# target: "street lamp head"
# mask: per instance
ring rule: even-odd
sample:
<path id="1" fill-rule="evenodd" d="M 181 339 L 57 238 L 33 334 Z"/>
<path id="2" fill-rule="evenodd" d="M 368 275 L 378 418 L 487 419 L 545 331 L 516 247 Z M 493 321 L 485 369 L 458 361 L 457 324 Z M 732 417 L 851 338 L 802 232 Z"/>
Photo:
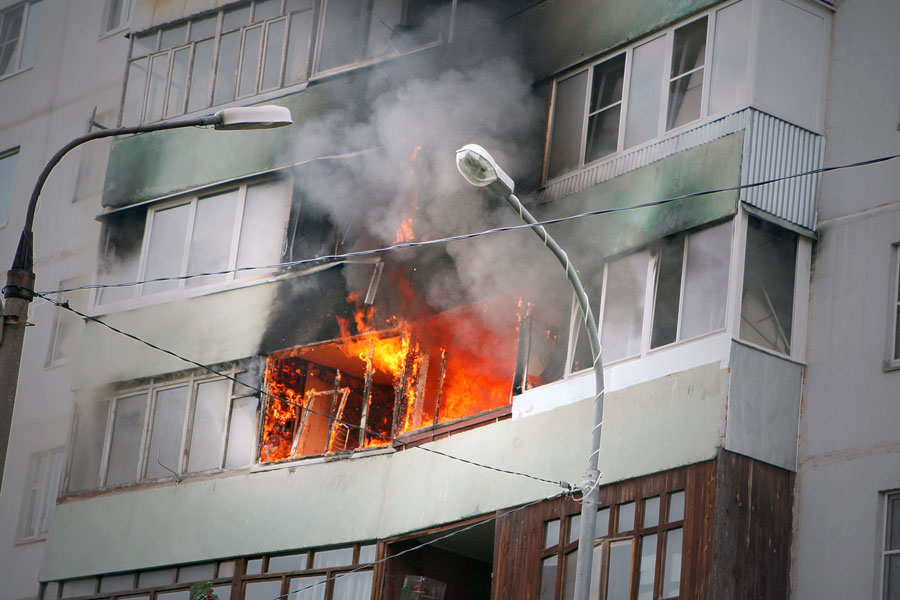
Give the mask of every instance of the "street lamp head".
<path id="1" fill-rule="evenodd" d="M 214 114 L 212 123 L 217 130 L 234 130 L 267 129 L 287 126 L 293 123 L 290 111 L 287 107 L 272 105 L 237 107 L 222 109 Z"/>
<path id="2" fill-rule="evenodd" d="M 456 151 L 456 160 L 459 171 L 470 184 L 477 187 L 486 187 L 500 197 L 505 198 L 512 194 L 514 190 L 514 182 L 498 165 L 488 152 L 478 144 L 468 144 Z"/>

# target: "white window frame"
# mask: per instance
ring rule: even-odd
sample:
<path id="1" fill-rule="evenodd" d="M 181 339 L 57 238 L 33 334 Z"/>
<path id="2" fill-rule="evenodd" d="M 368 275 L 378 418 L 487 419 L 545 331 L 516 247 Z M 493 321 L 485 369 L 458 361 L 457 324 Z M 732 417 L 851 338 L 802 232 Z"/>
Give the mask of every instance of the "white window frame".
<path id="1" fill-rule="evenodd" d="M 886 341 L 886 352 L 884 364 L 884 371 L 900 370 L 900 348 L 895 347 L 900 325 L 900 319 L 898 319 L 898 311 L 900 311 L 900 242 L 893 244 L 890 263 L 891 267 L 891 272 L 888 278 L 888 286 L 891 294 L 888 305 L 889 309 L 888 321 L 891 325 L 888 330 L 888 337 Z"/>
<path id="2" fill-rule="evenodd" d="M 674 136 L 721 115 L 709 113 L 709 99 L 713 66 L 713 51 L 717 18 L 717 13 L 743 1 L 748 3 L 753 0 L 734 0 L 680 22 L 654 34 L 562 74 L 554 79 L 551 92 L 551 105 L 545 141 L 542 180 L 546 184 L 569 177 L 586 168 L 609 160 L 625 152 L 633 152 L 658 142 L 662 138 Z M 707 21 L 706 41 L 703 67 L 703 78 L 700 114 L 698 118 L 671 129 L 666 129 L 669 99 L 669 83 L 673 80 L 671 73 L 673 46 L 675 31 L 705 18 Z M 667 38 L 663 68 L 663 75 L 660 79 L 660 108 L 657 125 L 657 134 L 648 140 L 626 148 L 625 139 L 634 50 L 639 47 L 661 38 Z M 620 116 L 616 151 L 589 162 L 585 162 L 589 107 L 592 90 L 594 67 L 619 56 L 623 53 L 626 55 L 621 104 L 622 108 Z M 549 172 L 552 134 L 558 83 L 584 71 L 587 71 L 586 93 L 578 165 L 560 175 L 550 177 Z M 749 51 L 748 64 L 752 56 L 752 47 Z M 748 67 L 747 77 L 752 76 Z"/>
<path id="3" fill-rule="evenodd" d="M 247 361 L 242 361 L 216 370 L 228 377 L 213 375 L 206 371 L 197 371 L 180 378 L 163 377 L 151 379 L 138 385 L 124 385 L 117 389 L 109 404 L 103 429 L 103 440 L 96 486 L 81 490 L 69 491 L 69 477 L 74 459 L 75 435 L 70 436 L 68 459 L 65 470 L 65 494 L 79 494 L 100 489 L 112 489 L 159 481 L 178 480 L 186 476 L 203 475 L 233 470 L 225 467 L 228 451 L 233 406 L 236 399 L 258 396 L 258 390 L 229 379 L 249 371 Z M 192 430 L 195 417 L 198 387 L 202 384 L 219 381 L 229 381 L 224 418 L 225 430 L 220 443 L 221 457 L 219 466 L 201 471 L 188 471 Z M 181 449 L 177 465 L 163 464 L 167 474 L 162 477 L 146 477 L 147 466 L 157 460 L 149 452 L 157 392 L 189 386 L 183 426 L 180 439 Z M 116 412 L 119 401 L 139 394 L 144 396 L 144 411 L 135 476 L 131 481 L 110 485 L 106 484 L 108 474 Z M 254 456 L 248 464 L 235 469 L 248 468 L 256 463 L 256 439 L 254 439 Z M 260 424 L 259 418 L 253 435 L 258 431 Z M 169 469 L 175 473 L 170 475 Z"/>
<path id="4" fill-rule="evenodd" d="M 102 38 L 113 35 L 126 30 L 130 22 L 133 0 L 123 0 L 120 14 L 118 22 L 110 27 L 110 18 L 113 5 L 118 0 L 105 0 L 102 18 L 100 36 Z"/>
<path id="5" fill-rule="evenodd" d="M 49 369 L 67 364 L 70 360 L 71 356 L 61 353 L 60 343 L 61 339 L 60 333 L 64 328 L 69 330 L 64 335 L 75 335 L 79 322 L 76 316 L 63 309 L 54 308 L 54 312 L 45 364 L 45 368 Z M 60 280 L 57 289 L 70 289 L 82 285 L 85 279 L 81 276 L 77 276 Z M 57 296 L 60 301 L 70 302 L 74 300 L 73 295 L 69 293 L 62 293 Z"/>
<path id="6" fill-rule="evenodd" d="M 27 483 L 24 490 L 16 538 L 16 544 L 23 544 L 42 540 L 46 538 L 49 531 L 56 502 L 60 489 L 64 463 L 64 447 L 59 447 L 31 454 L 29 461 Z M 27 520 L 35 502 L 39 503 L 36 530 L 29 535 L 26 531 L 28 526 Z M 47 470 L 38 482 L 37 472 L 40 462 L 43 457 L 47 458 Z M 59 465 L 59 471 L 54 474 L 54 464 L 57 460 Z"/>
<path id="7" fill-rule="evenodd" d="M 18 169 L 18 159 L 20 152 L 20 147 L 15 147 L 4 151 L 0 152 L 0 162 L 15 157 L 16 163 L 12 176 L 8 182 L 0 181 L 0 203 L 7 203 L 6 210 L 7 215 L 5 219 L 0 218 L 0 229 L 4 229 L 9 222 L 9 215 L 12 205 L 12 198 L 14 194 L 15 188 L 16 177 Z"/>
<path id="8" fill-rule="evenodd" d="M 880 562 L 878 572 L 880 576 L 878 586 L 878 599 L 890 600 L 887 595 L 887 566 L 888 558 L 892 556 L 900 555 L 900 544 L 897 549 L 891 550 L 887 549 L 890 522 L 891 518 L 891 504 L 892 500 L 900 499 L 900 490 L 896 490 L 887 492 L 881 494 L 884 500 L 882 507 L 882 521 L 879 550 L 878 554 Z"/>
<path id="9" fill-rule="evenodd" d="M 28 29 L 28 25 L 29 21 L 32 17 L 31 13 L 33 6 L 40 4 L 44 0 L 27 0 L 27 1 L 14 4 L 0 11 L 0 27 L 2 27 L 3 20 L 10 11 L 23 7 L 23 13 L 22 20 L 17 39 L 15 49 L 9 63 L 14 66 L 5 74 L 0 74 L 0 81 L 16 75 L 22 72 L 29 70 L 34 63 L 22 64 L 22 51 Z M 37 39 L 34 40 L 35 48 L 37 50 Z M 40 23 L 36 24 L 39 28 Z M 37 17 L 40 18 L 40 12 Z"/>
<path id="10" fill-rule="evenodd" d="M 246 180 L 204 189 L 153 204 L 146 208 L 145 222 L 135 281 L 144 281 L 154 216 L 159 211 L 187 204 L 191 205 L 189 221 L 186 227 L 186 238 L 178 276 L 186 276 L 197 203 L 200 199 L 234 191 L 238 191 L 228 265 L 225 270 L 236 268 L 240 239 L 245 212 L 247 188 L 277 182 L 281 183 L 284 193 L 282 218 L 272 225 L 278 229 L 267 234 L 281 236 L 283 253 L 292 201 L 293 180 L 288 177 L 280 178 L 276 177 Z M 239 277 L 233 272 L 223 275 L 224 280 L 191 287 L 187 286 L 185 279 L 177 280 L 177 289 L 145 294 L 143 285 L 132 286 L 130 298 L 107 303 L 100 303 L 101 295 L 99 290 L 93 290 L 91 306 L 94 313 L 106 313 L 145 306 L 175 299 L 194 297 L 216 291 L 241 287 L 254 284 L 271 277 L 272 272 L 268 270 L 250 271 L 248 276 Z M 100 281 L 100 265 L 98 265 L 93 281 Z M 121 210 L 141 210 L 137 207 Z"/>

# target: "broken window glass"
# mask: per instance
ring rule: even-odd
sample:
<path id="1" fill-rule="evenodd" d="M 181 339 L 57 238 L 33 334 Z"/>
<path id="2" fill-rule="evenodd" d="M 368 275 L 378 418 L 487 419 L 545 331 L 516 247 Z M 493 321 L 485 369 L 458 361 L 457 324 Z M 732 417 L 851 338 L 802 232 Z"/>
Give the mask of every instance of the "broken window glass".
<path id="1" fill-rule="evenodd" d="M 683 125 L 700 117 L 707 31 L 707 18 L 704 17 L 675 30 L 672 54 L 671 77 L 669 88 L 667 123 L 667 130 Z"/>
<path id="2" fill-rule="evenodd" d="M 790 354 L 797 241 L 797 235 L 769 224 L 755 217 L 750 217 L 747 230 L 746 251 L 741 309 L 740 337 L 747 341 L 784 354 Z"/>

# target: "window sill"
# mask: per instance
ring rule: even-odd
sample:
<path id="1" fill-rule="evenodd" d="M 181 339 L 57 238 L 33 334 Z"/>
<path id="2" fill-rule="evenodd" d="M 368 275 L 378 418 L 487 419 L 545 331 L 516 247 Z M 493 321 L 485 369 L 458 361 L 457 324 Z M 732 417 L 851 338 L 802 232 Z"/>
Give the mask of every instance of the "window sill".
<path id="1" fill-rule="evenodd" d="M 733 340 L 736 343 L 772 356 L 795 364 L 801 366 L 806 366 L 806 363 L 798 360 L 789 355 L 773 350 L 769 348 L 752 343 L 738 337 L 734 337 Z"/>
<path id="2" fill-rule="evenodd" d="M 887 373 L 900 371 L 900 360 L 884 360 L 882 368 L 883 372 Z"/>
<path id="3" fill-rule="evenodd" d="M 250 469 L 251 473 L 265 472 L 287 468 L 295 468 L 299 466 L 321 464 L 338 460 L 350 460 L 395 453 L 396 449 L 391 446 L 384 446 L 366 450 L 358 451 L 344 454 L 291 459 L 275 463 L 270 463 L 258 464 Z"/>
<path id="4" fill-rule="evenodd" d="M 17 538 L 14 542 L 14 546 L 22 546 L 39 542 L 45 542 L 48 536 L 47 534 L 43 534 L 35 537 L 25 538 Z"/>
<path id="5" fill-rule="evenodd" d="M 60 495 L 59 503 L 118 493 L 123 493 L 157 488 L 172 485 L 232 476 L 247 473 L 251 468 L 251 464 L 247 466 L 227 469 L 219 469 L 208 471 L 171 476 L 164 478 L 125 483 L 106 487 L 66 492 Z"/>
<path id="6" fill-rule="evenodd" d="M 116 28 L 100 33 L 97 40 L 103 40 L 117 35 L 118 34 L 127 34 L 129 30 L 129 24 L 127 23 Z"/>
<path id="7" fill-rule="evenodd" d="M 16 71 L 0 76 L 0 82 L 4 81 L 15 76 L 30 70 L 34 67 L 29 65 L 28 67 L 22 68 Z"/>

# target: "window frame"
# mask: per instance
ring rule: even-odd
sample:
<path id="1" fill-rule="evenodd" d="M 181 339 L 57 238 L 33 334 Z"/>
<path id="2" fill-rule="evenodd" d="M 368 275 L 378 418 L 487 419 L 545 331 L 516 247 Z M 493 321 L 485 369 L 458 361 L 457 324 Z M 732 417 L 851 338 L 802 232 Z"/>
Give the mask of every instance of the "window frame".
<path id="1" fill-rule="evenodd" d="M 253 452 L 244 466 L 226 467 L 229 446 L 234 405 L 236 400 L 259 396 L 258 383 L 248 384 L 235 382 L 230 377 L 239 379 L 242 374 L 255 372 L 250 360 L 244 360 L 222 366 L 216 370 L 229 377 L 222 377 L 203 370 L 196 370 L 188 373 L 151 378 L 146 380 L 119 385 L 110 396 L 102 430 L 102 447 L 94 485 L 76 490 L 69 489 L 74 460 L 78 415 L 73 420 L 61 488 L 63 497 L 103 490 L 108 490 L 167 481 L 179 481 L 183 478 L 246 469 L 256 464 L 256 452 L 261 406 L 258 400 L 256 424 L 253 428 Z M 224 397 L 225 409 L 222 437 L 219 447 L 219 466 L 208 469 L 189 471 L 191 445 L 197 411 L 198 387 L 204 383 L 228 381 L 228 390 Z M 167 474 L 160 477 L 147 477 L 148 466 L 154 460 L 149 451 L 153 432 L 153 420 L 159 392 L 186 386 L 189 388 L 183 417 L 178 464 L 162 466 Z M 116 412 L 122 399 L 143 395 L 142 417 L 138 445 L 138 455 L 134 477 L 122 483 L 107 484 L 115 425 Z"/>
<path id="2" fill-rule="evenodd" d="M 622 154 L 634 152 L 695 127 L 701 123 L 712 120 L 725 112 L 710 113 L 709 106 L 718 13 L 746 0 L 734 0 L 722 4 L 605 54 L 558 75 L 553 80 L 549 96 L 548 124 L 546 128 L 541 180 L 544 186 L 574 175 L 583 170 L 607 161 Z M 589 108 L 591 98 L 594 67 L 616 58 L 625 53 L 625 70 L 622 85 L 622 93 L 616 151 L 589 161 L 585 157 L 587 141 Z M 657 83 L 659 88 L 659 111 L 657 117 L 656 135 L 642 142 L 626 147 L 625 142 L 634 54 L 635 49 L 665 37 L 665 48 L 662 75 Z M 558 83 L 586 71 L 588 75 L 586 89 L 578 164 L 560 174 L 551 176 L 549 172 L 551 148 L 556 108 Z M 699 117 L 672 128 L 667 128 L 670 83 L 702 68 L 703 74 L 700 113 Z M 672 66 L 675 32 L 703 19 L 707 20 L 703 66 L 672 77 Z M 752 46 L 748 49 L 747 78 L 752 77 L 749 67 L 752 56 Z"/>
<path id="3" fill-rule="evenodd" d="M 61 351 L 61 340 L 66 336 L 74 335 L 79 323 L 76 316 L 64 310 L 58 309 L 54 311 L 44 369 L 50 369 L 67 364 L 71 360 L 71 356 Z M 59 280 L 58 289 L 68 289 L 78 287 L 84 283 L 85 278 L 81 276 L 76 276 Z M 65 292 L 58 295 L 58 300 L 71 303 L 77 301 L 74 294 Z M 68 329 L 62 337 L 59 333 Z"/>
<path id="4" fill-rule="evenodd" d="M 17 146 L 0 152 L 0 162 L 14 157 L 15 162 L 10 179 L 7 186 L 0 187 L 0 203 L 7 202 L 5 210 L 6 214 L 6 219 L 0 218 L 0 231 L 9 224 L 9 219 L 12 206 L 12 198 L 15 192 L 15 186 L 18 170 L 18 163 L 21 147 Z M 0 216 L 4 210 L 0 206 Z M 0 185 L 5 183 L 0 179 Z"/>
<path id="5" fill-rule="evenodd" d="M 131 13 L 133 5 L 133 0 L 123 0 L 123 9 L 120 14 L 119 19 L 117 24 L 111 27 L 109 22 L 113 5 L 118 0 L 106 0 L 104 4 L 101 23 L 101 29 L 99 35 L 101 39 L 127 30 L 131 17 Z"/>
<path id="6" fill-rule="evenodd" d="M 33 453 L 29 456 L 28 474 L 19 513 L 19 517 L 15 539 L 16 545 L 40 541 L 46 539 L 48 535 L 56 502 L 60 494 L 65 465 L 65 447 L 58 447 Z M 40 511 L 35 532 L 29 535 L 26 531 L 29 513 L 36 502 L 40 502 Z M 43 456 L 48 458 L 47 469 L 41 481 L 37 481 L 38 467 Z M 59 473 L 54 477 L 54 462 L 59 461 Z M 37 498 L 31 495 L 35 490 L 39 491 Z M 50 493 L 55 489 L 55 494 Z"/>
<path id="7" fill-rule="evenodd" d="M 8 13 L 23 6 L 22 24 L 21 23 L 10 63 L 16 65 L 5 73 L 0 73 L 0 81 L 4 80 L 26 71 L 33 67 L 33 56 L 31 63 L 23 66 L 22 61 L 22 52 L 28 31 L 28 24 L 32 17 L 31 12 L 34 5 L 42 4 L 43 0 L 25 0 L 3 8 L 0 12 L 0 26 L 1 28 L 5 17 Z M 36 27 L 40 27 L 41 10 L 37 17 L 39 20 Z M 37 31 L 33 34 L 36 36 L 34 42 L 36 50 L 37 47 Z M 4 45 L 4 41 L 0 39 L 0 46 Z"/>
<path id="8" fill-rule="evenodd" d="M 900 541 L 898 541 L 897 548 L 893 549 L 888 549 L 890 529 L 889 531 L 892 514 L 891 506 L 893 501 L 900 500 L 900 490 L 894 490 L 880 494 L 883 498 L 882 513 L 881 535 L 879 537 L 880 543 L 878 552 L 880 561 L 879 570 L 878 598 L 885 600 L 890 600 L 888 593 L 890 591 L 887 586 L 888 569 L 887 568 L 889 557 L 894 556 L 900 556 Z"/>
<path id="9" fill-rule="evenodd" d="M 177 284 L 176 288 L 145 294 L 145 284 L 133 285 L 128 298 L 102 302 L 102 289 L 93 289 L 90 301 L 91 311 L 96 314 L 103 314 L 146 306 L 168 301 L 193 297 L 219 291 L 243 287 L 261 282 L 272 276 L 272 270 L 247 271 L 247 275 L 239 277 L 233 270 L 237 268 L 242 229 L 246 214 L 248 188 L 271 184 L 279 184 L 283 189 L 282 208 L 282 218 L 274 225 L 278 230 L 270 233 L 281 237 L 281 256 L 275 258 L 273 262 L 279 262 L 284 254 L 293 200 L 293 179 L 289 176 L 270 176 L 235 181 L 195 190 L 189 193 L 147 204 L 124 208 L 104 214 L 99 218 L 132 210 L 146 210 L 144 217 L 143 234 L 134 274 L 134 281 L 144 281 L 155 216 L 159 212 L 189 204 L 189 220 L 186 226 L 184 245 L 177 277 L 187 276 L 198 202 L 203 199 L 236 191 L 238 196 L 235 202 L 233 230 L 229 250 L 228 262 L 224 269 L 233 271 L 224 275 L 224 279 L 193 286 L 187 286 L 188 279 L 171 280 Z M 104 265 L 108 235 L 104 232 L 100 239 L 99 257 L 93 280 L 100 283 L 103 277 L 102 269 Z"/>
<path id="10" fill-rule="evenodd" d="M 888 332 L 883 370 L 887 372 L 900 370 L 900 346 L 897 341 L 900 337 L 900 242 L 892 244 L 890 261 L 891 271 L 887 280 L 890 294 L 888 305 L 888 321 L 891 325 Z"/>

